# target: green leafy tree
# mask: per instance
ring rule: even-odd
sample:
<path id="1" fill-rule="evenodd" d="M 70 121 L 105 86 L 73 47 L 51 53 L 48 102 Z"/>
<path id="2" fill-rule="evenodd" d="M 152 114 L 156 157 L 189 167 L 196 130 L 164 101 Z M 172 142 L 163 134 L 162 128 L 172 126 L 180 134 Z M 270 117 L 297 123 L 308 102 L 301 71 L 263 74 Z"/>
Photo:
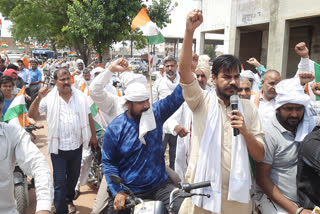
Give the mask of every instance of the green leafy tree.
<path id="1" fill-rule="evenodd" d="M 216 45 L 212 44 L 205 44 L 204 49 L 204 54 L 208 55 L 210 58 L 212 60 L 216 58 L 216 54 L 215 49 L 216 49 Z"/>

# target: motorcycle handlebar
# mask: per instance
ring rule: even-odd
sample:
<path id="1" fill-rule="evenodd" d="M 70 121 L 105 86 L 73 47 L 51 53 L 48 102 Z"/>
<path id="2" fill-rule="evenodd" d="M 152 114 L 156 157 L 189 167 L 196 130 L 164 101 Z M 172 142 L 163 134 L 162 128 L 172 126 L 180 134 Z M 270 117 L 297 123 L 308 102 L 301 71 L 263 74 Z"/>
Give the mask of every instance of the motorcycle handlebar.
<path id="1" fill-rule="evenodd" d="M 184 191 L 189 193 L 191 190 L 200 188 L 209 187 L 211 185 L 210 181 L 204 181 L 206 182 L 195 183 L 193 184 L 185 183 L 181 185 L 181 189 L 184 190 Z"/>

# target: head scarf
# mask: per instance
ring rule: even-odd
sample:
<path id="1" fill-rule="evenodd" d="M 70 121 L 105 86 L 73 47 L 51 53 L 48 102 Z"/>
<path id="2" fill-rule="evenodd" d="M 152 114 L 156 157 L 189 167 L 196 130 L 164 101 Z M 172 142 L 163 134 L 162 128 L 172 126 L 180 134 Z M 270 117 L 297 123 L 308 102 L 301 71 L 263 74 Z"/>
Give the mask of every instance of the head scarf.
<path id="1" fill-rule="evenodd" d="M 251 87 L 251 89 L 256 95 L 259 91 L 259 89 L 256 78 L 254 74 L 251 70 L 244 70 L 239 74 L 243 77 L 245 77 L 249 79 L 253 79 L 253 83 Z"/>
<path id="2" fill-rule="evenodd" d="M 303 105 L 305 108 L 304 117 L 303 115 L 303 120 L 299 123 L 295 139 L 295 141 L 302 141 L 306 135 L 310 133 L 315 126 L 316 125 L 313 117 L 311 112 L 308 107 L 310 103 L 310 99 L 308 95 L 304 93 L 304 88 L 300 85 L 300 81 L 299 78 L 292 78 L 290 79 L 286 79 L 281 81 L 276 85 L 276 89 L 277 95 L 275 98 L 276 103 L 275 105 L 275 109 L 277 109 L 286 104 L 290 103 Z"/>
<path id="3" fill-rule="evenodd" d="M 141 74 L 135 74 L 131 72 L 125 72 L 120 75 L 120 80 L 123 87 L 125 89 L 131 84 L 137 82 L 138 82 L 145 85 L 147 84 L 147 80 L 145 76 Z"/>
<path id="4" fill-rule="evenodd" d="M 203 62 L 199 62 L 195 70 L 195 71 L 199 70 L 203 72 L 205 75 L 207 80 L 211 79 L 210 78 L 210 76 L 211 70 L 210 72 L 210 67 L 209 63 L 202 61 Z"/>
<path id="5" fill-rule="evenodd" d="M 137 82 L 133 83 L 131 83 L 125 90 L 125 96 L 123 96 L 124 102 L 128 101 L 137 102 L 148 100 L 150 98 L 150 94 L 149 94 L 145 85 L 141 83 Z M 152 109 L 152 105 L 150 105 L 150 108 L 146 111 L 142 113 L 141 118 L 139 124 L 139 139 L 142 143 L 146 145 L 146 140 L 145 142 L 144 136 L 150 131 L 156 128 L 156 124 L 154 114 Z"/>

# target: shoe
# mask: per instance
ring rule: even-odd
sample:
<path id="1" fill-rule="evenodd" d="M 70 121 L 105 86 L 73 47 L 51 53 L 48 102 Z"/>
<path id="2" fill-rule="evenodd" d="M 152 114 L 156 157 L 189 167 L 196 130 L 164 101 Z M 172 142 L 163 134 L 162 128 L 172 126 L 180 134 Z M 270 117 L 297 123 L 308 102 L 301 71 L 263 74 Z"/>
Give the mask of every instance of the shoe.
<path id="1" fill-rule="evenodd" d="M 72 200 L 77 200 L 77 199 L 80 195 L 80 191 L 79 190 L 75 190 L 75 192 L 74 199 Z"/>
<path id="2" fill-rule="evenodd" d="M 68 214 L 75 214 L 76 212 L 76 208 L 73 203 L 74 202 L 72 202 L 68 204 Z"/>

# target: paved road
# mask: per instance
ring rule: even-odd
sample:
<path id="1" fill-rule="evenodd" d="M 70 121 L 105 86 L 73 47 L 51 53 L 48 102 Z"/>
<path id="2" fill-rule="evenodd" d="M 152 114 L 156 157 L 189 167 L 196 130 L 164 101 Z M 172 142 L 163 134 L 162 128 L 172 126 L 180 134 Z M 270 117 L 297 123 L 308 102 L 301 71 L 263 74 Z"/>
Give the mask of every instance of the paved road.
<path id="1" fill-rule="evenodd" d="M 79 197 L 74 203 L 77 209 L 77 213 L 84 214 L 88 214 L 91 212 L 94 202 L 97 191 L 96 187 L 86 185 L 81 187 L 80 192 L 81 190 L 81 193 Z M 47 125 L 45 120 L 45 116 L 41 116 L 41 120 L 38 120 L 41 125 L 42 123 L 45 127 L 42 129 L 38 130 L 33 133 L 35 133 L 37 137 L 36 142 L 35 142 L 38 147 L 46 157 L 49 164 L 52 169 L 50 157 L 46 154 L 47 146 Z M 26 214 L 35 214 L 36 204 L 35 192 L 32 188 L 29 192 L 30 203 L 28 208 Z M 54 211 L 54 207 L 52 207 L 52 211 Z"/>

